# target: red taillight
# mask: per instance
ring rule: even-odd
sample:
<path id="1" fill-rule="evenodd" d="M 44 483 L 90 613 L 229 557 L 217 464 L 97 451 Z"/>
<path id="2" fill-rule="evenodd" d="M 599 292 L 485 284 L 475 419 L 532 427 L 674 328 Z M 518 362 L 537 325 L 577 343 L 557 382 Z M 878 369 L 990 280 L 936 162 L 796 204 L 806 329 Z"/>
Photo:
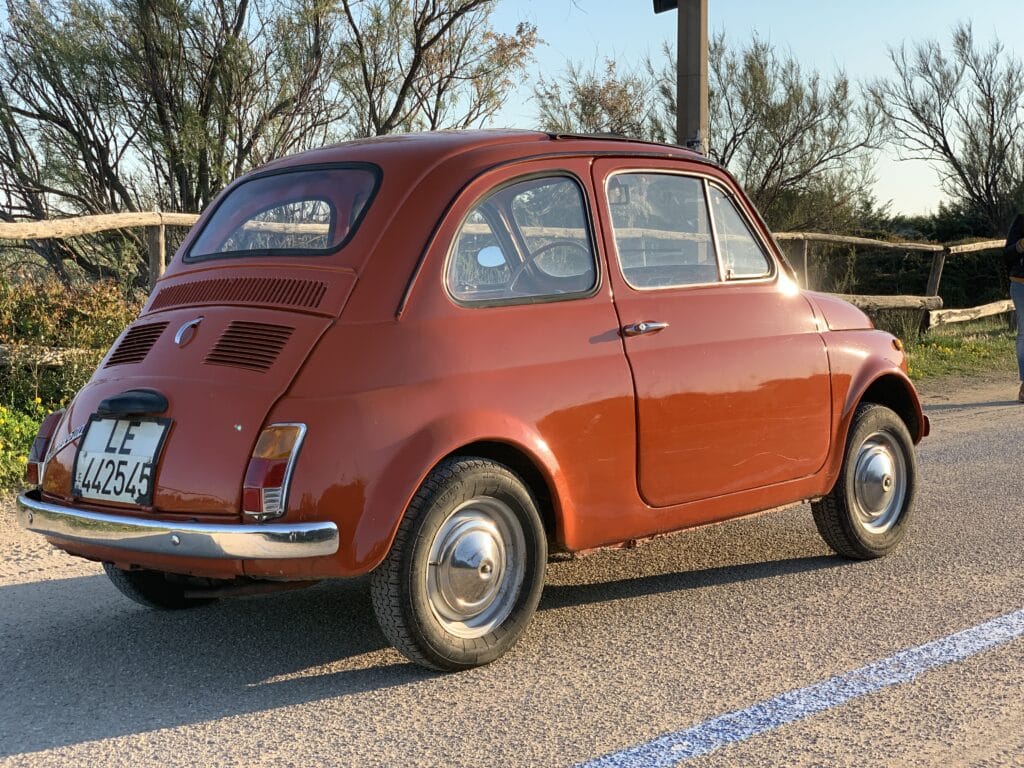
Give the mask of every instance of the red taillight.
<path id="1" fill-rule="evenodd" d="M 286 423 L 270 425 L 263 430 L 250 459 L 243 484 L 242 507 L 244 514 L 262 520 L 281 516 L 285 511 L 289 484 L 293 468 L 306 431 L 305 424 Z"/>
<path id="2" fill-rule="evenodd" d="M 25 480 L 29 485 L 38 486 L 42 485 L 46 456 L 53 435 L 65 411 L 61 409 L 46 416 L 41 423 L 36 436 L 30 449 L 26 467 Z"/>

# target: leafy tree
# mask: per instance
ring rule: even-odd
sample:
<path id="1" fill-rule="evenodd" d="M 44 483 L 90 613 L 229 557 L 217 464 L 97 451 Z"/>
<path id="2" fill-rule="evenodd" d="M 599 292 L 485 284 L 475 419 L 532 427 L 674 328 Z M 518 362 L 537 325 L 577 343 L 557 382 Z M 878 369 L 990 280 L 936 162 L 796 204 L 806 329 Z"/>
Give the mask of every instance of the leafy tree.
<path id="1" fill-rule="evenodd" d="M 893 77 L 876 81 L 869 87 L 876 103 L 890 121 L 905 157 L 928 159 L 941 169 L 944 189 L 952 198 L 972 210 L 963 213 L 980 221 L 984 229 L 974 234 L 1002 234 L 1016 210 L 1024 208 L 1024 64 L 1006 51 L 998 40 L 985 47 L 979 45 L 969 24 L 961 24 L 953 29 L 951 48 L 948 52 L 935 40 L 889 50 L 895 73 Z"/>
<path id="2" fill-rule="evenodd" d="M 7 14 L 0 27 L 0 220 L 16 220 L 140 210 L 201 211 L 231 179 L 273 158 L 337 140 L 414 129 L 479 125 L 502 107 L 511 79 L 524 68 L 537 41 L 535 28 L 522 23 L 511 35 L 496 32 L 490 20 L 495 0 L 39 0 L 6 0 Z M 63 241 L 40 241 L 29 246 L 66 282 L 81 273 L 94 277 L 113 272 L 133 275 L 136 283 L 145 284 L 145 261 L 137 233 Z"/>
<path id="3" fill-rule="evenodd" d="M 616 62 L 609 59 L 603 62 L 603 70 L 585 69 L 582 65 L 570 62 L 566 72 L 561 78 L 549 79 L 541 78 L 534 92 L 539 112 L 539 121 L 543 129 L 554 132 L 592 134 L 610 133 L 659 141 L 668 141 L 668 134 L 658 101 L 659 88 L 652 73 L 645 71 L 621 71 Z"/>
<path id="4" fill-rule="evenodd" d="M 859 210 L 872 208 L 870 155 L 885 139 L 879 109 L 873 102 L 860 99 L 842 71 L 830 78 L 803 68 L 792 55 L 781 55 L 774 46 L 756 37 L 740 48 L 729 48 L 723 35 L 716 36 L 709 44 L 709 92 L 710 156 L 736 174 L 774 228 L 785 229 L 853 229 Z M 542 82 L 535 92 L 542 126 L 547 130 L 614 131 L 640 138 L 663 140 L 672 133 L 676 114 L 676 68 L 674 51 L 666 46 L 659 60 L 648 58 L 641 69 L 623 72 L 610 62 L 603 73 L 583 71 L 574 65 L 560 81 Z"/>

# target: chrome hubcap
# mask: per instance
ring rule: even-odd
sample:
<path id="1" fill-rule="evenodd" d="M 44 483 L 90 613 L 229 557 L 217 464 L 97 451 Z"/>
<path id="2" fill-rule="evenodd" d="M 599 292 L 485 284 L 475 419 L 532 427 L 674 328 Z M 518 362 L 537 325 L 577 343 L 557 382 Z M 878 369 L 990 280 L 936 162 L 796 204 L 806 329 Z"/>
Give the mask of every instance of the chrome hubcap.
<path id="1" fill-rule="evenodd" d="M 893 527 L 902 513 L 907 490 L 907 475 L 905 458 L 901 448 L 892 435 L 882 431 L 871 434 L 861 445 L 855 459 L 853 490 L 856 519 L 862 528 L 873 534 L 884 533 Z"/>
<path id="2" fill-rule="evenodd" d="M 427 591 L 430 607 L 435 617 L 449 633 L 464 638 L 475 638 L 485 635 L 501 624 L 511 614 L 525 573 L 525 539 L 517 518 L 509 506 L 497 499 L 481 497 L 473 499 L 457 507 L 440 527 L 431 544 L 427 567 Z"/>

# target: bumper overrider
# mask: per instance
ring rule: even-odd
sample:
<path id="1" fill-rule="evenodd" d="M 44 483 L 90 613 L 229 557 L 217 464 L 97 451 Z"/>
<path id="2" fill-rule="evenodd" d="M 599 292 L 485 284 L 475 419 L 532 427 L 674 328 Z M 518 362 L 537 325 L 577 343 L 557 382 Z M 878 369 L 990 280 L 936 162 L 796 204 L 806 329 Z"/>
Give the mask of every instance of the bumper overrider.
<path id="1" fill-rule="evenodd" d="M 93 512 L 43 501 L 37 489 L 19 496 L 17 518 L 22 527 L 55 540 L 78 542 L 132 552 L 216 559 L 288 559 L 324 556 L 336 553 L 339 546 L 339 534 L 336 524 L 329 522 L 282 524 L 214 524 L 152 520 Z"/>

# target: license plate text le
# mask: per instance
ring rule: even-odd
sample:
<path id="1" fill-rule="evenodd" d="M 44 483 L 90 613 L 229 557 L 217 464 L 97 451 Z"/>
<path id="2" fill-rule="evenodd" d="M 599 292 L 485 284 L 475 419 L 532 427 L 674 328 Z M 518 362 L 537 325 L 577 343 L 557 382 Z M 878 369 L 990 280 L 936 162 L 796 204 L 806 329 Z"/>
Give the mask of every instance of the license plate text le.
<path id="1" fill-rule="evenodd" d="M 167 421 L 148 419 L 128 419 L 94 418 L 90 423 L 77 458 L 74 475 L 75 494 L 83 498 L 143 505 L 151 504 L 155 463 L 159 455 L 167 425 Z"/>

